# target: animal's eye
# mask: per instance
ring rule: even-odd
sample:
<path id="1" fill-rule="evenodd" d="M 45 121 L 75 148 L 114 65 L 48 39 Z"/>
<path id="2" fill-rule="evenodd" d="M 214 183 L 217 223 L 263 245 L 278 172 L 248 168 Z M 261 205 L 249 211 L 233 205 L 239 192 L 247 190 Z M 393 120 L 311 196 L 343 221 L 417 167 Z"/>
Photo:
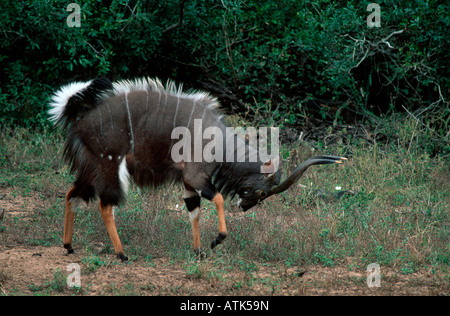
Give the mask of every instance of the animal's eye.
<path id="1" fill-rule="evenodd" d="M 267 192 L 263 191 L 260 191 L 259 195 L 261 199 L 262 198 L 263 198 L 267 196 Z"/>

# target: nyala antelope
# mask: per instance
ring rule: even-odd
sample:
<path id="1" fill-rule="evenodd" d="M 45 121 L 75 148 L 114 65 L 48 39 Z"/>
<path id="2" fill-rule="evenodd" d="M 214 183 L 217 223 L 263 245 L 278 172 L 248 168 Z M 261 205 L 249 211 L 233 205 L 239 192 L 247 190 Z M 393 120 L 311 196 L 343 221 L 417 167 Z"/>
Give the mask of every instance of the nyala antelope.
<path id="1" fill-rule="evenodd" d="M 49 110 L 50 120 L 64 128 L 66 132 L 64 159 L 71 167 L 71 172 L 76 174 L 76 180 L 65 196 L 65 218 L 63 243 L 69 254 L 73 252 L 72 239 L 75 210 L 80 201 L 89 202 L 99 197 L 99 209 L 116 254 L 123 261 L 127 261 L 114 221 L 114 207 L 123 202 L 131 179 L 139 186 L 157 186 L 170 181 L 181 181 L 184 185 L 184 199 L 188 212 L 192 230 L 194 252 L 202 256 L 199 228 L 200 198 L 205 198 L 215 203 L 219 223 L 218 236 L 211 242 L 211 249 L 223 242 L 227 235 L 224 211 L 224 198 L 237 196 L 240 208 L 246 211 L 270 196 L 287 190 L 311 165 L 339 163 L 346 158 L 333 156 L 316 156 L 300 164 L 286 180 L 280 183 L 281 174 L 275 167 L 274 159 L 263 161 L 259 158 L 251 162 L 216 161 L 174 160 L 170 154 L 175 142 L 171 135 L 175 128 L 184 127 L 194 135 L 194 120 L 201 120 L 203 131 L 211 126 L 225 132 L 225 128 L 217 99 L 204 92 L 184 92 L 170 81 L 164 87 L 159 80 L 146 78 L 129 81 L 111 82 L 104 78 L 83 82 L 75 82 L 62 87 L 52 97 Z M 222 149 L 224 155 L 237 148 L 228 148 L 224 140 Z M 249 144 L 244 144 L 247 157 Z"/>

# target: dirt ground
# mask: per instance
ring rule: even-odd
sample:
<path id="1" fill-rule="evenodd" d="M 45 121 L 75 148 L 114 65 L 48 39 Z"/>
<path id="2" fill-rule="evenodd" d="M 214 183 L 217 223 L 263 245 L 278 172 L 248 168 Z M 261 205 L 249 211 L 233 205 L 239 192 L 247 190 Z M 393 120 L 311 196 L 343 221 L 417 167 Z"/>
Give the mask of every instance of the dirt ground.
<path id="1" fill-rule="evenodd" d="M 185 263 L 175 262 L 169 258 L 155 258 L 149 263 L 142 258 L 127 264 L 122 263 L 111 254 L 103 254 L 102 264 L 93 268 L 88 261 L 82 259 L 88 256 L 85 250 L 75 248 L 75 254 L 67 255 L 63 246 L 33 246 L 13 241 L 0 244 L 0 295 L 86 295 L 90 296 L 109 295 L 279 295 L 287 296 L 294 295 L 450 295 L 448 276 L 436 274 L 431 271 L 422 271 L 411 274 L 402 274 L 388 267 L 381 267 L 381 276 L 380 287 L 368 287 L 366 281 L 370 272 L 361 269 L 349 270 L 349 262 L 344 262 L 339 266 L 330 267 L 316 266 L 293 267 L 287 268 L 283 265 L 271 265 L 256 263 L 257 268 L 252 272 L 234 271 L 218 272 L 216 267 L 207 258 L 198 264 L 198 273 L 188 273 Z M 6 224 L 5 218 L 11 216 L 21 216 L 21 220 L 26 220 L 26 212 L 31 211 L 33 203 L 33 195 L 26 197 L 11 194 L 2 189 L 0 203 L 0 223 Z M 79 265 L 81 288 L 68 288 L 66 281 L 74 270 L 67 267 L 74 263 Z"/>
<path id="2" fill-rule="evenodd" d="M 261 267 L 253 274 L 255 279 L 265 280 L 283 274 L 292 276 L 273 293 L 275 290 L 264 286 L 262 282 L 255 282 L 254 286 L 239 289 L 235 287 L 235 280 L 247 278 L 242 272 L 228 273 L 225 279 L 201 278 L 189 276 L 180 264 L 171 263 L 169 259 L 162 258 L 154 260 L 152 266 L 140 261 L 135 261 L 129 264 L 116 264 L 116 259 L 109 255 L 111 262 L 91 272 L 84 272 L 87 267 L 81 260 L 86 254 L 82 251 L 68 257 L 62 247 L 51 247 L 1 246 L 0 251 L 0 282 L 2 295 L 32 295 L 40 290 L 43 294 L 56 295 L 208 295 L 356 295 L 448 295 L 449 286 L 426 272 L 417 273 L 410 275 L 400 275 L 391 270 L 381 271 L 383 275 L 379 287 L 369 288 L 366 283 L 367 273 L 349 271 L 345 266 L 331 268 L 314 266 L 305 267 L 301 276 L 297 273 L 298 269 L 294 268 L 276 271 L 276 268 Z M 79 264 L 81 269 L 80 279 L 82 291 L 74 291 L 65 286 L 54 284 L 52 289 L 52 283 L 58 270 L 71 281 L 70 274 L 76 270 L 66 268 L 73 263 Z"/>

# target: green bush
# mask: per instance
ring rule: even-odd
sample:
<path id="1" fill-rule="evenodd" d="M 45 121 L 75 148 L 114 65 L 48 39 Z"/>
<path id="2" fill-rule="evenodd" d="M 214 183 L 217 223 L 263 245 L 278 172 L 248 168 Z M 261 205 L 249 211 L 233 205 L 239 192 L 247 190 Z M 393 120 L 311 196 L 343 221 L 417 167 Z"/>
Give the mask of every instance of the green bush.
<path id="1" fill-rule="evenodd" d="M 445 137 L 448 126 L 449 109 L 447 101 L 449 88 L 449 72 L 446 64 L 448 51 L 449 5 L 437 0 L 392 1 L 377 1 L 381 9 L 381 28 L 369 28 L 366 23 L 368 3 L 359 1 L 332 2 L 327 0 L 305 1 L 283 0 L 278 1 L 260 0 L 245 1 L 237 0 L 209 1 L 170 0 L 162 1 L 88 0 L 80 2 L 81 27 L 67 27 L 67 1 L 47 0 L 43 1 L 9 1 L 3 4 L 0 14 L 0 27 L 2 31 L 0 60 L 1 64 L 0 103 L 1 123 L 31 127 L 45 124 L 45 106 L 53 90 L 67 82 L 105 76 L 113 80 L 147 75 L 174 79 L 190 87 L 209 90 L 220 98 L 226 108 L 252 112 L 260 104 L 265 104 L 265 110 L 270 111 L 278 124 L 301 126 L 306 118 L 334 121 L 353 121 L 369 114 L 385 115 L 397 111 L 408 111 Z"/>

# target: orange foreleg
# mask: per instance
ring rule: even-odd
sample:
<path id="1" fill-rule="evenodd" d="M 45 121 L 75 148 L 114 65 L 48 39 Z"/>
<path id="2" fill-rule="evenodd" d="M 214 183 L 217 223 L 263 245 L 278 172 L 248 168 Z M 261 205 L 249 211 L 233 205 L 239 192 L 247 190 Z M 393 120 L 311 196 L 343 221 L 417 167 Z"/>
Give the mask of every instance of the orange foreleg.
<path id="1" fill-rule="evenodd" d="M 227 231 L 224 212 L 224 203 L 223 196 L 219 193 L 217 193 L 212 200 L 215 203 L 218 217 L 219 225 L 219 234 L 216 238 L 211 244 L 212 249 L 223 241 L 227 236 Z"/>

